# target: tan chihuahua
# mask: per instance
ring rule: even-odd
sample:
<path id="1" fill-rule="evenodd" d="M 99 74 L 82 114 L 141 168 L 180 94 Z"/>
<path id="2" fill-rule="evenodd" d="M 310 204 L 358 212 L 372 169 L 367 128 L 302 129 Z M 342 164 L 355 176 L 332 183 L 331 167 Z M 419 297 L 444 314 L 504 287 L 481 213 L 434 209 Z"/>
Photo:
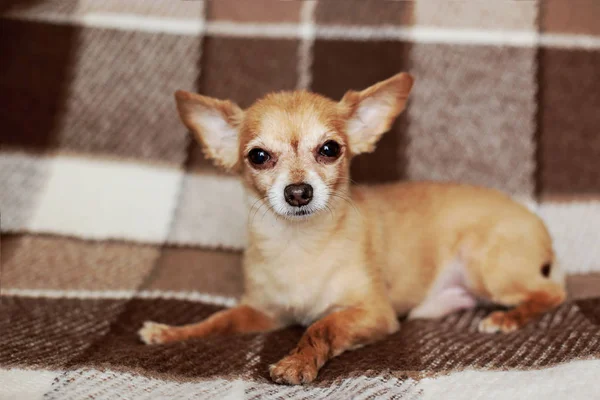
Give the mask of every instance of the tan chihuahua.
<path id="1" fill-rule="evenodd" d="M 269 369 L 273 381 L 292 385 L 314 381 L 320 368 L 332 357 L 386 337 L 399 329 L 398 314 L 414 318 L 438 318 L 455 311 L 474 307 L 480 299 L 511 308 L 492 313 L 478 325 L 481 332 L 510 332 L 565 301 L 564 281 L 556 271 L 551 239 L 543 222 L 525 207 L 494 190 L 465 185 L 436 183 L 400 183 L 366 187 L 350 185 L 349 166 L 354 155 L 373 151 L 376 143 L 405 107 L 414 80 L 410 75 L 402 72 L 363 91 L 348 91 L 339 103 L 307 91 L 271 93 L 244 111 L 233 103 L 178 90 L 175 95 L 181 119 L 203 145 L 207 156 L 223 168 L 240 173 L 249 198 L 248 245 L 244 255 L 245 292 L 237 307 L 218 312 L 200 323 L 176 327 L 146 321 L 139 334 L 146 344 L 158 344 L 218 334 L 271 331 L 294 324 L 309 326 L 295 349 Z"/>

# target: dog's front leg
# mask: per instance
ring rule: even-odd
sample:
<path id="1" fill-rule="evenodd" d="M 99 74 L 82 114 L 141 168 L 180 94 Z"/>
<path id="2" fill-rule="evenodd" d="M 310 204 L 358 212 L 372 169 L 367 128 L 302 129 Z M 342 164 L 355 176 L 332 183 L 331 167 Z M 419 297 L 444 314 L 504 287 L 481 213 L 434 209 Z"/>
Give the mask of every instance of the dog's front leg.
<path id="1" fill-rule="evenodd" d="M 236 307 L 218 312 L 203 321 L 193 324 L 181 326 L 173 326 L 147 321 L 138 333 L 142 341 L 147 344 L 159 344 L 183 340 L 191 338 L 198 338 L 218 334 L 229 334 L 238 333 L 261 332 L 278 328 L 276 321 L 264 313 L 256 309 L 246 305 L 241 305 Z"/>
<path id="2" fill-rule="evenodd" d="M 270 367 L 271 378 L 277 383 L 294 384 L 311 383 L 316 377 L 319 370 L 328 360 L 339 355 L 344 352 L 376 341 L 396 331 L 399 326 L 398 320 L 392 310 L 383 310 L 374 308 L 351 307 L 330 314 L 311 325 L 302 337 L 296 348 L 291 351 L 289 355 Z"/>

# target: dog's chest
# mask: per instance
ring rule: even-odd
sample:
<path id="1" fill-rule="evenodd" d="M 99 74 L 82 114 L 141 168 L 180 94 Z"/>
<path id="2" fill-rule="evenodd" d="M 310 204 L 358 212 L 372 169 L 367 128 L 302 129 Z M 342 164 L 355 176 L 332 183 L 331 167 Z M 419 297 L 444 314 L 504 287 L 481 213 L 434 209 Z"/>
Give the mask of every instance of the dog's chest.
<path id="1" fill-rule="evenodd" d="M 291 323 L 309 324 L 338 305 L 348 285 L 344 276 L 344 260 L 331 250 L 323 251 L 313 244 L 307 241 L 291 243 L 275 243 L 270 247 L 265 248 L 263 252 L 266 256 L 262 264 L 252 268 L 252 278 L 255 294 L 264 307 L 278 314 L 284 319 Z"/>

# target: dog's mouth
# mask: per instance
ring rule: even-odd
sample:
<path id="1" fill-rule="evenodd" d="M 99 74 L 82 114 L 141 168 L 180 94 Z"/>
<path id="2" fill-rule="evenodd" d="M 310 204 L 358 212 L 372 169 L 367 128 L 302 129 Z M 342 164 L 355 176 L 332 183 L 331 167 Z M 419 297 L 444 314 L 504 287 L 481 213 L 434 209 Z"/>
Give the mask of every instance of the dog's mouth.
<path id="1" fill-rule="evenodd" d="M 310 217 L 318 211 L 318 210 L 310 208 L 311 207 L 302 207 L 297 209 L 291 210 L 287 210 L 283 213 L 281 215 L 287 218 L 294 220 L 302 220 Z"/>
<path id="2" fill-rule="evenodd" d="M 313 213 L 312 212 L 312 211 L 304 209 L 303 209 L 293 212 L 293 215 L 296 216 L 307 216 Z"/>

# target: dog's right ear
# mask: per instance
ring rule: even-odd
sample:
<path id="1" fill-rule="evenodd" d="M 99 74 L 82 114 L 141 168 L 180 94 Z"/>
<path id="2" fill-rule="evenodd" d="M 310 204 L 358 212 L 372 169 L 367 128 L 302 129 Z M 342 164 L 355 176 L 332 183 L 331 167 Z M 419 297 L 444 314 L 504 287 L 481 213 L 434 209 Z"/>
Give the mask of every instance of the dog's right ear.
<path id="1" fill-rule="evenodd" d="M 238 163 L 239 129 L 244 116 L 243 110 L 235 104 L 229 101 L 216 99 L 180 90 L 175 93 L 178 112 L 181 119 L 186 126 L 194 135 L 197 140 L 202 144 L 205 155 L 212 160 L 219 166 L 229 170 L 236 169 Z"/>

